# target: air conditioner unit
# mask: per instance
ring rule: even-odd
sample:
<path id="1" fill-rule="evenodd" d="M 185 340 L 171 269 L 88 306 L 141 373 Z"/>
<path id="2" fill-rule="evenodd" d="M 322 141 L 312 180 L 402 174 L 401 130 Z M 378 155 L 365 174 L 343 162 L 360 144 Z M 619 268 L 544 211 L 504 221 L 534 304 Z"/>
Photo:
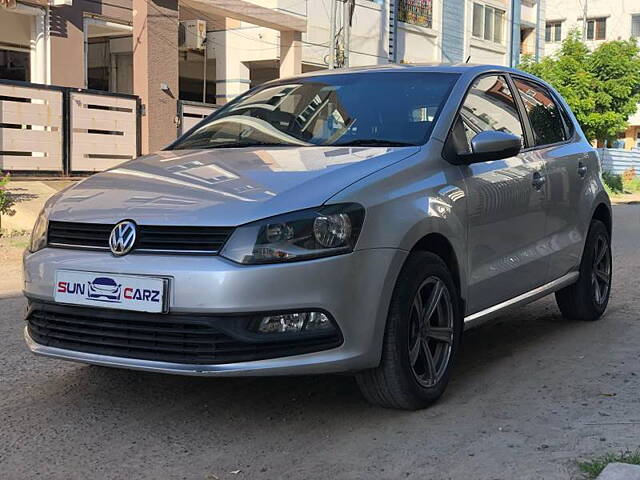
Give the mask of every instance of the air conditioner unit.
<path id="1" fill-rule="evenodd" d="M 202 20 L 187 20 L 185 21 L 180 21 L 179 26 L 179 48 L 182 50 L 203 50 L 206 42 L 206 21 Z"/>

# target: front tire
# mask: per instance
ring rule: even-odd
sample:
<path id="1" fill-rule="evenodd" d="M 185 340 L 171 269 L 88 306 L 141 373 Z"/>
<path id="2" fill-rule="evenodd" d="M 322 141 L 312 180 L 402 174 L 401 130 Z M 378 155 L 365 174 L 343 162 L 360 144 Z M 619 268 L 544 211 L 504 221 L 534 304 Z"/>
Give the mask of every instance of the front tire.
<path id="1" fill-rule="evenodd" d="M 356 378 L 361 391 L 370 403 L 384 407 L 413 410 L 427 407 L 442 395 L 449 381 L 462 334 L 463 321 L 459 297 L 453 278 L 445 263 L 436 255 L 424 252 L 416 252 L 409 256 L 396 283 L 389 311 L 383 345 L 381 362 L 378 367 L 359 373 Z"/>
<path id="2" fill-rule="evenodd" d="M 587 237 L 581 262 L 579 280 L 575 283 L 556 292 L 556 300 L 563 317 L 570 319 L 593 321 L 598 320 L 605 311 L 609 301 L 612 271 L 612 259 L 609 233 L 604 223 L 598 220 L 592 220 Z"/>

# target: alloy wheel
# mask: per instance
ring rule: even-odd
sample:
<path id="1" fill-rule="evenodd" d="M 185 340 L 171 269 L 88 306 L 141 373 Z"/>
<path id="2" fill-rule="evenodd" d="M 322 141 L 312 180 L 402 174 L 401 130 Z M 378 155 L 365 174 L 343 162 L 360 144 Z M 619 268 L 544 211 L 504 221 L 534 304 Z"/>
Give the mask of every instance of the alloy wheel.
<path id="1" fill-rule="evenodd" d="M 453 337 L 454 312 L 450 293 L 444 282 L 437 277 L 433 276 L 426 279 L 420 286 L 415 293 L 410 312 L 408 341 L 409 351 L 409 362 L 415 379 L 421 386 L 432 387 L 441 379 L 445 372 L 451 356 Z"/>
<path id="2" fill-rule="evenodd" d="M 610 290 L 611 276 L 611 257 L 608 240 L 606 236 L 600 234 L 595 243 L 591 278 L 594 298 L 597 305 L 602 305 L 607 301 Z"/>

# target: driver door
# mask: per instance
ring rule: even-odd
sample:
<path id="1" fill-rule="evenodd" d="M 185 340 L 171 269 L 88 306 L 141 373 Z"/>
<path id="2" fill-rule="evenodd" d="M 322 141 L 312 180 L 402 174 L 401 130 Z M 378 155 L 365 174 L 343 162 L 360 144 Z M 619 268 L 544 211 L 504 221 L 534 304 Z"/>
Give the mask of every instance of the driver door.
<path id="1" fill-rule="evenodd" d="M 469 281 L 467 314 L 475 313 L 529 291 L 545 283 L 548 265 L 544 247 L 546 216 L 544 205 L 544 194 L 545 160 L 528 155 L 526 152 L 510 158 L 461 166 L 466 189 L 468 213 L 468 263 Z M 467 94 L 454 127 L 463 147 L 470 151 L 470 140 L 480 131 L 495 130 L 507 132 L 521 137 L 526 147 L 523 123 L 512 91 L 505 75 L 484 75 L 475 80 Z"/>

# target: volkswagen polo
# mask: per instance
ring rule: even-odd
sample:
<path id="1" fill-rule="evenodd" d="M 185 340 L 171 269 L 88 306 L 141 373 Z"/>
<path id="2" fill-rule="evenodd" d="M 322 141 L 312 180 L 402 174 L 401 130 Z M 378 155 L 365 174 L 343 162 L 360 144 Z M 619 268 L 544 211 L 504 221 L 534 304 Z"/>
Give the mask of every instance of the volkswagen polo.
<path id="1" fill-rule="evenodd" d="M 24 257 L 25 293 L 28 300 L 25 335 L 30 350 L 39 355 L 99 365 L 177 374 L 213 376 L 310 374 L 352 371 L 366 399 L 381 406 L 410 409 L 423 408 L 441 396 L 450 378 L 464 329 L 553 292 L 564 317 L 596 321 L 607 307 L 611 281 L 611 208 L 601 180 L 598 158 L 565 101 L 545 82 L 519 71 L 491 66 L 393 66 L 310 73 L 264 84 L 236 98 L 158 153 L 144 156 L 88 178 L 49 199 L 38 219 Z M 113 286 L 107 298 L 99 298 L 82 286 L 96 281 Z"/>

